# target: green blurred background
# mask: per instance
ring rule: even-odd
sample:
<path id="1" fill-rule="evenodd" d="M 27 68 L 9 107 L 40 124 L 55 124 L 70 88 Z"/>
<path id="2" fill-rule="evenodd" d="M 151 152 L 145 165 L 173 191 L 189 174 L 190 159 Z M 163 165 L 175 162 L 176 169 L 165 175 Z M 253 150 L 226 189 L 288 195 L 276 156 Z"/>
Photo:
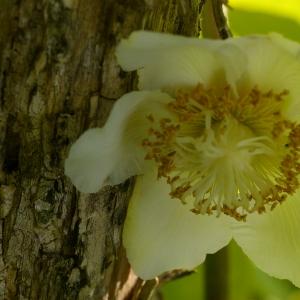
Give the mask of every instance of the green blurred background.
<path id="1" fill-rule="evenodd" d="M 261 33 L 278 32 L 287 37 L 296 41 L 300 42 L 300 0 L 229 0 L 229 7 L 227 11 L 230 27 L 235 36 L 257 33 Z M 228 268 L 227 272 L 228 282 L 229 300 L 300 300 L 300 289 L 295 288 L 292 284 L 285 280 L 279 280 L 271 277 L 256 268 L 246 256 L 242 252 L 236 244 L 232 242 L 227 249 L 228 261 Z M 212 299 L 205 299 L 205 264 L 198 268 L 196 272 L 192 274 L 165 284 L 160 289 L 160 294 L 164 300 L 214 300 Z M 219 272 L 225 271 L 221 265 Z"/>

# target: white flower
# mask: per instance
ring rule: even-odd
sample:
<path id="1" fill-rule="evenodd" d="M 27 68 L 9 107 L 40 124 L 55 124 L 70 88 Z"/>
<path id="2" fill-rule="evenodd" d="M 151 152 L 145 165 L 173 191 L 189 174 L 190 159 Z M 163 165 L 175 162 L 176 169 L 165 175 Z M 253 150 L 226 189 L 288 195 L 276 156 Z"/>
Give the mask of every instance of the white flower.
<path id="1" fill-rule="evenodd" d="M 300 201 L 299 182 L 300 160 L 300 81 L 300 45 L 276 34 L 229 39 L 224 41 L 202 40 L 165 34 L 145 32 L 134 32 L 128 40 L 122 41 L 117 50 L 117 57 L 122 68 L 127 71 L 137 70 L 140 90 L 126 94 L 117 101 L 105 126 L 100 129 L 91 129 L 84 133 L 72 147 L 66 163 L 66 173 L 81 192 L 96 192 L 105 184 L 117 184 L 134 175 L 138 175 L 128 211 L 123 238 L 129 260 L 135 272 L 144 279 L 152 278 L 166 271 L 179 268 L 191 269 L 203 262 L 207 253 L 215 253 L 233 238 L 258 267 L 273 276 L 288 279 L 300 288 Z"/>

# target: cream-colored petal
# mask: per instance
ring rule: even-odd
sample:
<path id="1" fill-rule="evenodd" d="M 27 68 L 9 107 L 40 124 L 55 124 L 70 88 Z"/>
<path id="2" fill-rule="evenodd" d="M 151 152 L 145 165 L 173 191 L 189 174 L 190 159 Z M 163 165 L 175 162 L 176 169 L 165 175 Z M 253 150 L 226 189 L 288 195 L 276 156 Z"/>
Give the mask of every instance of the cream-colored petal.
<path id="1" fill-rule="evenodd" d="M 235 44 L 240 46 L 246 55 L 248 60 L 247 71 L 252 85 L 256 85 L 264 90 L 268 90 L 272 89 L 276 91 L 280 91 L 285 88 L 286 89 L 295 84 L 293 83 L 300 78 L 299 69 L 300 71 L 300 62 L 297 62 L 294 55 L 272 41 L 268 36 L 263 37 L 257 36 L 259 37 L 253 37 L 236 39 Z"/>
<path id="2" fill-rule="evenodd" d="M 116 50 L 116 54 L 118 61 L 122 68 L 126 71 L 132 71 L 141 68 L 148 63 L 149 59 L 153 61 L 153 57 L 157 55 L 156 53 L 162 51 L 167 51 L 169 52 L 173 49 L 178 47 L 187 46 L 213 47 L 218 42 L 203 39 L 186 37 L 182 36 L 165 33 L 152 32 L 148 31 L 135 31 L 130 35 L 128 39 L 123 39 L 118 46 Z"/>
<path id="3" fill-rule="evenodd" d="M 141 145 L 143 139 L 147 134 L 147 125 L 146 114 L 153 112 L 161 115 L 166 103 L 170 101 L 170 96 L 164 93 L 152 91 L 154 92 L 132 92 L 125 95 L 116 102 L 106 123 L 103 128 L 91 129 L 85 132 L 72 146 L 65 164 L 65 174 L 70 177 L 75 186 L 82 192 L 90 193 L 97 192 L 104 184 L 118 184 L 125 180 L 131 176 L 142 173 L 145 167 L 144 150 Z"/>
<path id="4" fill-rule="evenodd" d="M 106 142 L 108 138 L 102 128 L 94 128 L 86 131 L 72 146 L 70 150 L 69 155 L 65 162 L 65 173 L 72 181 L 76 188 L 82 192 L 89 193 L 97 192 L 101 187 L 106 179 L 108 174 L 111 172 L 112 164 L 111 151 L 114 151 L 110 144 Z"/>
<path id="5" fill-rule="evenodd" d="M 169 193 L 169 188 L 164 179 L 158 181 L 155 175 L 149 173 L 142 176 L 138 176 L 134 191 L 129 206 L 123 236 L 123 240 L 127 253 L 128 258 L 135 273 L 143 279 L 149 279 L 161 274 L 161 273 L 175 269 L 192 269 L 204 261 L 206 254 L 215 252 L 227 244 L 231 238 L 231 232 L 226 222 L 226 218 L 219 218 L 212 216 L 195 215 L 177 199 L 170 198 Z"/>
<path id="6" fill-rule="evenodd" d="M 225 85 L 228 84 L 236 91 L 238 83 L 244 74 L 245 74 L 248 62 L 247 57 L 243 51 L 238 47 L 232 43 L 231 44 L 232 39 L 228 39 L 222 44 L 216 48 L 216 56 L 223 67 L 224 71 L 225 71 L 226 81 Z"/>
<path id="7" fill-rule="evenodd" d="M 233 44 L 230 39 L 223 41 L 206 39 L 192 38 L 168 34 L 143 31 L 138 31 L 132 33 L 128 39 L 122 41 L 117 49 L 117 58 L 122 68 L 128 71 L 139 70 L 140 83 L 139 89 L 152 89 L 177 86 L 192 86 L 200 82 L 206 85 L 213 84 L 219 84 L 223 86 L 229 84 L 234 87 L 236 82 L 242 75 L 247 64 L 246 57 L 241 49 Z M 219 78 L 221 68 L 226 74 L 226 78 Z"/>
<path id="8" fill-rule="evenodd" d="M 289 95 L 285 99 L 285 105 L 281 113 L 289 119 L 295 121 L 300 119 L 300 84 L 300 60 L 295 56 L 294 51 L 291 51 L 291 47 L 289 43 L 285 43 L 285 41 L 292 42 L 284 39 L 274 41 L 274 39 L 269 36 L 254 36 L 245 38 L 233 39 L 233 43 L 239 47 L 246 54 L 248 62 L 246 76 L 244 77 L 245 81 L 242 85 L 247 86 L 251 89 L 255 86 L 259 88 L 262 91 L 269 91 L 271 90 L 278 93 L 288 89 Z"/>
<path id="9" fill-rule="evenodd" d="M 277 33 L 273 32 L 275 33 L 270 33 L 269 36 L 272 41 L 284 49 L 288 51 L 297 57 L 300 58 L 300 45 L 299 43 L 288 39 L 282 36 L 281 34 Z"/>
<path id="10" fill-rule="evenodd" d="M 273 211 L 262 215 L 250 215 L 246 223 L 235 224 L 234 229 L 234 238 L 251 260 L 261 269 L 272 276 L 282 279 L 287 279 L 294 283 L 296 286 L 300 287 L 300 198 L 300 191 L 296 195 L 289 199 Z"/>
<path id="11" fill-rule="evenodd" d="M 182 87 L 193 87 L 199 83 L 200 83 L 207 87 L 211 86 L 215 81 L 223 75 L 223 69 L 214 52 L 207 48 L 203 47 L 198 47 L 186 45 L 172 49 L 172 51 L 161 51 L 156 53 L 152 60 L 149 59 L 148 64 L 138 71 L 139 79 L 139 89 L 161 89 L 176 90 Z"/>
<path id="12" fill-rule="evenodd" d="M 271 33 L 269 36 L 272 41 L 277 45 L 294 56 L 294 62 L 290 65 L 295 66 L 295 70 L 293 71 L 297 74 L 297 78 L 291 81 L 289 86 L 286 87 L 289 89 L 291 94 L 290 96 L 291 98 L 289 105 L 287 105 L 285 113 L 287 117 L 294 121 L 299 122 L 300 116 L 300 87 L 299 82 L 300 78 L 299 74 L 300 54 L 300 44 L 297 42 L 288 39 L 277 33 Z"/>
<path id="13" fill-rule="evenodd" d="M 147 117 L 151 115 L 153 117 L 157 120 L 164 118 L 173 118 L 172 114 L 167 108 L 166 104 L 170 102 L 172 99 L 168 94 L 157 91 L 146 92 L 146 91 L 130 93 L 128 97 L 123 96 L 115 105 L 111 114 L 105 126 L 107 132 L 115 132 L 115 134 L 111 135 L 114 138 L 118 136 L 120 140 L 118 147 L 118 153 L 120 153 L 120 159 L 115 167 L 109 177 L 109 182 L 114 185 L 120 183 L 131 176 L 143 173 L 152 163 L 144 159 L 145 153 L 142 143 L 144 139 L 148 137 L 149 133 L 149 129 L 153 126 Z M 124 114 L 128 108 L 131 110 L 130 115 L 125 119 Z M 135 107 L 132 109 L 129 108 L 130 104 Z M 132 103 L 136 100 L 136 104 Z"/>
<path id="14" fill-rule="evenodd" d="M 215 81 L 222 69 L 214 53 L 214 51 L 220 42 L 206 39 L 188 38 L 180 36 L 166 34 L 146 32 L 135 32 L 128 39 L 121 42 L 116 52 L 117 57 L 120 64 L 123 69 L 129 71 L 137 69 L 139 77 L 139 88 L 147 90 L 164 89 L 173 90 L 182 87 L 187 87 L 194 86 L 199 83 L 207 85 Z"/>

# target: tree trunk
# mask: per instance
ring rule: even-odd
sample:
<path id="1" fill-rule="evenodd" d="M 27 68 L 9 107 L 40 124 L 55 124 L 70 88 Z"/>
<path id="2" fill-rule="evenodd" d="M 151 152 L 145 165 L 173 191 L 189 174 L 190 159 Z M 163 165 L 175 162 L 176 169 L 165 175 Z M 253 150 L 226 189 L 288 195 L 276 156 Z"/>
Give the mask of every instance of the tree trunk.
<path id="1" fill-rule="evenodd" d="M 126 37 L 134 30 L 145 28 L 151 30 L 178 33 L 192 36 L 199 32 L 199 13 L 203 3 L 199 0 L 0 0 L 0 167 L 0 299 L 118 299 L 147 299 L 157 281 L 143 282 L 132 273 L 121 245 L 121 234 L 129 198 L 132 190 L 133 180 L 129 180 L 117 187 L 106 188 L 96 194 L 89 195 L 79 194 L 64 175 L 63 166 L 70 146 L 85 129 L 92 127 L 99 127 L 103 125 L 115 100 L 134 87 L 135 75 L 123 72 L 118 66 L 114 54 L 116 46 L 122 37 Z"/>

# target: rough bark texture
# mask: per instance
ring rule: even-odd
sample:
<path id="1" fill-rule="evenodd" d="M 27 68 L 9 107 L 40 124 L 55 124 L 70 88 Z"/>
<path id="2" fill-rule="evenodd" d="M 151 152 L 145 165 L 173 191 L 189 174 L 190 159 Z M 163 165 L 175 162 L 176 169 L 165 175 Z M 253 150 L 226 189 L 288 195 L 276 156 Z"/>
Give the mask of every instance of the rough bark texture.
<path id="1" fill-rule="evenodd" d="M 132 188 L 132 179 L 117 187 L 105 188 L 97 194 L 85 195 L 78 193 L 63 173 L 63 165 L 70 146 L 85 129 L 103 125 L 115 100 L 134 86 L 135 75 L 122 72 L 115 61 L 114 53 L 116 44 L 134 30 L 143 28 L 192 35 L 198 33 L 200 0 L 25 0 L 0 0 L 0 185 L 0 299 L 147 299 L 156 281 L 144 282 L 134 276 L 129 267 L 121 245 L 121 234 L 129 198 Z"/>

